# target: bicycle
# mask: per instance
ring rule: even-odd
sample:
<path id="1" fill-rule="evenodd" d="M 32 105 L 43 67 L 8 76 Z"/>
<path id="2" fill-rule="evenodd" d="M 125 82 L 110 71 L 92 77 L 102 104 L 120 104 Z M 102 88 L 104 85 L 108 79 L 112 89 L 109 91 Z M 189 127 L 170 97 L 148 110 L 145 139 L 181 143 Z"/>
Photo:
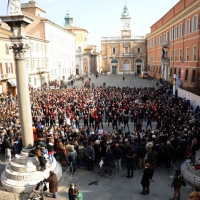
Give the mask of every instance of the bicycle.
<path id="1" fill-rule="evenodd" d="M 115 164 L 110 163 L 108 164 L 104 164 L 103 162 L 103 158 L 100 163 L 96 163 L 94 166 L 94 171 L 102 175 L 106 174 L 107 178 L 112 179 L 115 177 Z"/>

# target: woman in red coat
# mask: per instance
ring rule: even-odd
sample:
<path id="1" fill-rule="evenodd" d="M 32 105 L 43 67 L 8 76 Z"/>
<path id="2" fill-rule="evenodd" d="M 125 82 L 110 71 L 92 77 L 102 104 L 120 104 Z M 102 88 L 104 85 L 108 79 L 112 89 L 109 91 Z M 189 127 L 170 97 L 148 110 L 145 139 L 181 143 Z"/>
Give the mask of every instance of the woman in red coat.
<path id="1" fill-rule="evenodd" d="M 50 173 L 50 175 L 46 180 L 45 178 L 45 182 L 49 182 L 49 192 L 52 193 L 53 193 L 53 198 L 57 198 L 58 183 L 56 174 L 52 171 L 48 172 Z"/>

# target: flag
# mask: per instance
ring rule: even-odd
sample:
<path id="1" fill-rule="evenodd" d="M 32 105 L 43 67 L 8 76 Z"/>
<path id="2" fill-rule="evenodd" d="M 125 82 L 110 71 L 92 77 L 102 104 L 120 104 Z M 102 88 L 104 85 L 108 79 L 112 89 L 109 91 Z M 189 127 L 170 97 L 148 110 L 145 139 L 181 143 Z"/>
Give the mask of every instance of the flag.
<path id="1" fill-rule="evenodd" d="M 162 48 L 162 58 L 164 58 L 166 53 L 165 52 L 164 48 Z"/>

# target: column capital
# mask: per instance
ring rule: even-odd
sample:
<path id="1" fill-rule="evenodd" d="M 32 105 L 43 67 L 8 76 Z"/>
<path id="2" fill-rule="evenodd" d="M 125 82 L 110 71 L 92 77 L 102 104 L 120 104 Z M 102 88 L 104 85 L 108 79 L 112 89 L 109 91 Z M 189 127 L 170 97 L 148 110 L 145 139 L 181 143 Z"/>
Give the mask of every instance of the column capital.
<path id="1" fill-rule="evenodd" d="M 25 59 L 25 56 L 26 52 L 29 48 L 28 44 L 24 43 L 13 43 L 12 46 L 8 47 L 13 50 L 14 55 L 15 59 Z"/>

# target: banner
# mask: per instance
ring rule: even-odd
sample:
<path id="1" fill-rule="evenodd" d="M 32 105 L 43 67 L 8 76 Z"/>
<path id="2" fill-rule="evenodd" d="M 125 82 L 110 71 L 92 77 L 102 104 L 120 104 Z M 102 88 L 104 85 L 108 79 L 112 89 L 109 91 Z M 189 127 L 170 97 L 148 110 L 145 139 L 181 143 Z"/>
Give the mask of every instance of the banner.
<path id="1" fill-rule="evenodd" d="M 184 80 L 184 62 L 181 62 L 181 72 L 180 79 L 181 81 Z"/>

